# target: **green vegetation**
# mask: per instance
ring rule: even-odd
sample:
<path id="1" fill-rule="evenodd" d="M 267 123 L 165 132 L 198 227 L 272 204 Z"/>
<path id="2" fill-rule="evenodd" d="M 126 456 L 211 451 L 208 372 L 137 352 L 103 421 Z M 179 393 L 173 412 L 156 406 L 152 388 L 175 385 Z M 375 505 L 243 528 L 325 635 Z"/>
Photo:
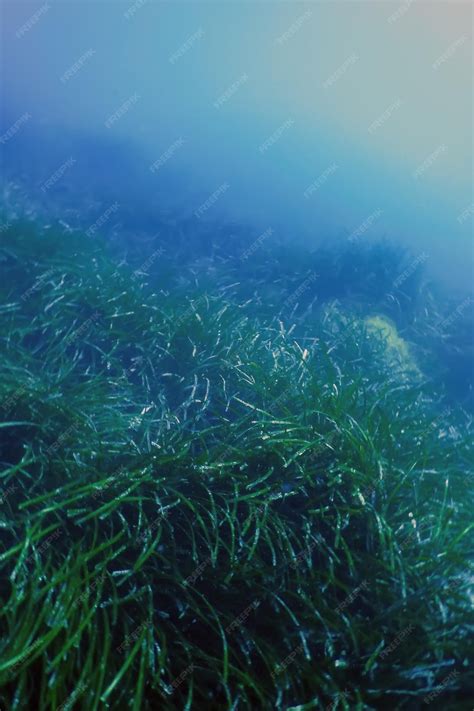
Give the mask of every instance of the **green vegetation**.
<path id="1" fill-rule="evenodd" d="M 2 234 L 0 424 L 0 706 L 3 711 L 72 709 L 195 710 L 417 709 L 421 708 L 472 709 L 472 684 L 468 664 L 470 589 L 469 546 L 472 515 L 472 418 L 462 408 L 444 405 L 442 393 L 409 363 L 388 356 L 386 335 L 336 301 L 306 308 L 304 319 L 295 317 L 292 296 L 308 275 L 303 271 L 279 298 L 287 310 L 271 309 L 259 289 L 271 290 L 271 263 L 263 249 L 245 263 L 245 285 L 235 283 L 236 265 L 229 259 L 218 261 L 211 280 L 165 256 L 154 263 L 155 284 L 110 254 L 98 240 L 17 222 Z"/>

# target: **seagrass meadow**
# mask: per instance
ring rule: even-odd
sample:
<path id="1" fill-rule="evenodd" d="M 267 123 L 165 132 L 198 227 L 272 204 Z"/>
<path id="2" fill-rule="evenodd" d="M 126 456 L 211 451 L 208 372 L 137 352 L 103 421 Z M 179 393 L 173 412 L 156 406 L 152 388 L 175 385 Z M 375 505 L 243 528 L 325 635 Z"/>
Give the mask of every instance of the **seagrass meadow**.
<path id="1" fill-rule="evenodd" d="M 402 258 L 386 246 L 337 254 L 322 251 L 309 257 L 282 247 L 251 249 L 241 234 L 224 255 L 198 244 L 194 256 L 174 238 L 124 257 L 123 245 L 26 219 L 10 219 L 1 236 L 0 495 L 0 707 L 2 711 L 103 709 L 216 711 L 340 709 L 472 709 L 474 692 L 469 643 L 472 638 L 472 408 L 448 388 L 441 357 L 429 346 L 437 323 L 460 330 L 462 319 L 448 319 L 453 308 L 413 279 L 396 296 L 389 290 Z"/>

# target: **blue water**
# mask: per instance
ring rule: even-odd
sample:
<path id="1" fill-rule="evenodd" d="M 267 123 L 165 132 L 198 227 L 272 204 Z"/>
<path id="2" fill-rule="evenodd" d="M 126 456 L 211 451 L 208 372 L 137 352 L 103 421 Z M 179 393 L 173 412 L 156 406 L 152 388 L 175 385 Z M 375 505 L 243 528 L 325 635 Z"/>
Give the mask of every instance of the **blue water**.
<path id="1" fill-rule="evenodd" d="M 2 174 L 7 202 L 46 222 L 60 219 L 66 229 L 88 229 L 101 219 L 100 233 L 129 245 L 156 243 L 155 249 L 185 224 L 191 252 L 198 245 L 218 242 L 223 249 L 237 230 L 248 235 L 249 244 L 268 233 L 267 246 L 285 241 L 292 247 L 303 246 L 309 253 L 320 247 L 361 250 L 382 240 L 408 250 L 405 265 L 418 279 L 439 284 L 456 307 L 472 294 L 472 104 L 469 100 L 472 45 L 466 30 L 470 16 L 469 6 L 380 3 L 175 3 L 129 0 L 122 2 L 4 3 L 2 55 L 7 72 L 3 82 L 1 126 Z M 460 392 L 465 393 L 472 369 L 472 333 L 468 329 L 458 344 L 439 344 L 454 380 L 461 376 Z M 344 284 L 336 284 L 331 296 L 344 294 Z M 321 274 L 321 283 L 334 277 Z M 462 368 L 456 359 L 462 350 Z"/>

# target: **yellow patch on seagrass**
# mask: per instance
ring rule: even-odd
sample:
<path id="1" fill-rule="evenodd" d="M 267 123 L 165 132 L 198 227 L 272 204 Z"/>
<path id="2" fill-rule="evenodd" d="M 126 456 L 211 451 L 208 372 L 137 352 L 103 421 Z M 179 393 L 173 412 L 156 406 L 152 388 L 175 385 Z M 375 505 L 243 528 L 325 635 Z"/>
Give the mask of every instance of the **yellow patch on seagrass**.
<path id="1" fill-rule="evenodd" d="M 369 333 L 375 334 L 382 337 L 385 343 L 386 353 L 387 359 L 392 363 L 399 366 L 404 370 L 409 371 L 414 375 L 421 375 L 420 371 L 413 356 L 408 343 L 402 338 L 399 335 L 395 325 L 391 321 L 385 317 L 379 315 L 365 318 L 365 323 Z"/>

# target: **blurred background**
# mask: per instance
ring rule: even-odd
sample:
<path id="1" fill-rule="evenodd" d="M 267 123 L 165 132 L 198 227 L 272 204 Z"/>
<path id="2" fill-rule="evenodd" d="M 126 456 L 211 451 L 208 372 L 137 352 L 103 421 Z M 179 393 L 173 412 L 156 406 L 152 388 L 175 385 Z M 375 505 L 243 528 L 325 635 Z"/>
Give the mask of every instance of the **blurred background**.
<path id="1" fill-rule="evenodd" d="M 216 220 L 232 220 L 247 226 L 255 238 L 270 226 L 274 236 L 311 245 L 346 240 L 362 244 L 385 237 L 409 248 L 431 274 L 453 288 L 472 288 L 472 7 L 465 2 L 225 2 L 175 2 L 100 0 L 40 2 L 2 0 L 1 174 L 8 193 L 14 184 L 29 205 L 63 201 L 64 215 L 73 228 L 92 224 L 114 200 L 120 204 L 109 225 L 126 221 L 134 232 L 153 232 L 158 214 L 185 214 L 211 229 Z"/>

